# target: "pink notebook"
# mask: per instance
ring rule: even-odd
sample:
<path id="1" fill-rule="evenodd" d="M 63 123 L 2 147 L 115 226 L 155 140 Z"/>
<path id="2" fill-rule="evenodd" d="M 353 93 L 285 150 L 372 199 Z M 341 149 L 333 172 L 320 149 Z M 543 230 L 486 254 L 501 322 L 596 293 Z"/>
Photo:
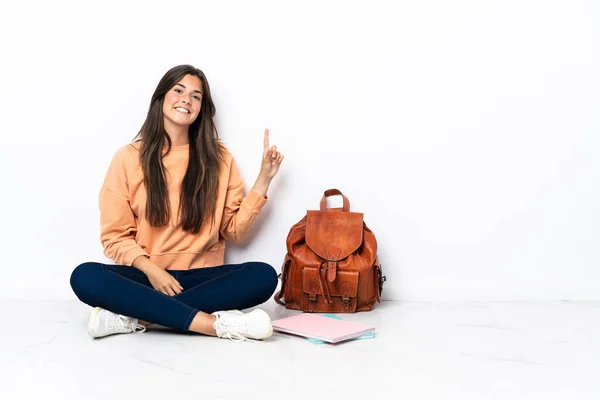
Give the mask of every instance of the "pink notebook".
<path id="1" fill-rule="evenodd" d="M 310 338 L 314 338 L 331 343 L 335 343 L 361 336 L 366 333 L 375 331 L 375 327 L 355 323 L 326 317 L 315 314 L 307 313 L 276 320 L 272 322 L 274 330 Z"/>

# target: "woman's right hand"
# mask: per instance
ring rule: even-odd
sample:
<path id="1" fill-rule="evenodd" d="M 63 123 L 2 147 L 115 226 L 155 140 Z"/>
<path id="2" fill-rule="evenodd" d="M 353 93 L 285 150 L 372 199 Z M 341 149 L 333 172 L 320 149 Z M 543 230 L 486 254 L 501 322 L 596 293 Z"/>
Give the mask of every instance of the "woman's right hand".
<path id="1" fill-rule="evenodd" d="M 183 288 L 175 278 L 159 266 L 143 256 L 140 256 L 134 261 L 133 266 L 145 273 L 154 289 L 168 296 L 174 296 L 182 292 Z"/>
<path id="2" fill-rule="evenodd" d="M 163 269 L 158 266 L 149 270 L 146 274 L 150 282 L 155 289 L 169 296 L 174 296 L 181 293 L 183 290 L 183 288 L 177 280 L 171 275 Z"/>

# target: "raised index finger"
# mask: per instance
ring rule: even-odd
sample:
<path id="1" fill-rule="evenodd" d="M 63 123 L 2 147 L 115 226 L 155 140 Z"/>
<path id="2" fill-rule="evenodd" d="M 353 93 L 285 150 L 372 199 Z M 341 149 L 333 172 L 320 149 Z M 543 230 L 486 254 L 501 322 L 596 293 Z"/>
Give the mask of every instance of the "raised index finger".
<path id="1" fill-rule="evenodd" d="M 265 129 L 264 138 L 264 150 L 265 152 L 268 151 L 269 147 L 269 130 L 267 129 Z"/>

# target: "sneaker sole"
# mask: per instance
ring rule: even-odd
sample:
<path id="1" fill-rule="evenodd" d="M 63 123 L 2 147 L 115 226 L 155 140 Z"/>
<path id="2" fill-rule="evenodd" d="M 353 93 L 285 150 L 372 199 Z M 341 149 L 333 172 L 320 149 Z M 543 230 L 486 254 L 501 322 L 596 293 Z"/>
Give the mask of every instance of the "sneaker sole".
<path id="1" fill-rule="evenodd" d="M 88 331 L 89 335 L 95 338 L 97 337 L 95 327 L 96 320 L 99 313 L 102 309 L 101 307 L 97 307 L 92 310 L 92 311 L 89 318 L 88 325 Z"/>

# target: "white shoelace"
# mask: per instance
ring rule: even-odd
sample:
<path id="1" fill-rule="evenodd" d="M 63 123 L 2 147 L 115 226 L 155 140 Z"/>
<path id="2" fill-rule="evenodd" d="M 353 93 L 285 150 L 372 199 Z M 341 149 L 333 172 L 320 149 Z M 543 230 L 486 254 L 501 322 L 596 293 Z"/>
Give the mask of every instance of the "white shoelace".
<path id="1" fill-rule="evenodd" d="M 251 339 L 240 333 L 247 330 L 242 328 L 236 319 L 233 319 L 228 323 L 220 318 L 218 318 L 216 322 L 216 329 L 218 334 L 222 333 L 218 336 L 227 338 L 235 342 L 251 341 L 252 342 L 260 342 L 259 340 Z"/>
<path id="2" fill-rule="evenodd" d="M 115 328 L 122 332 L 126 332 L 133 331 L 131 332 L 141 333 L 145 331 L 146 327 L 138 323 L 134 322 L 134 319 L 119 314 L 115 314 L 116 318 L 112 319 L 110 326 L 111 330 Z"/>

